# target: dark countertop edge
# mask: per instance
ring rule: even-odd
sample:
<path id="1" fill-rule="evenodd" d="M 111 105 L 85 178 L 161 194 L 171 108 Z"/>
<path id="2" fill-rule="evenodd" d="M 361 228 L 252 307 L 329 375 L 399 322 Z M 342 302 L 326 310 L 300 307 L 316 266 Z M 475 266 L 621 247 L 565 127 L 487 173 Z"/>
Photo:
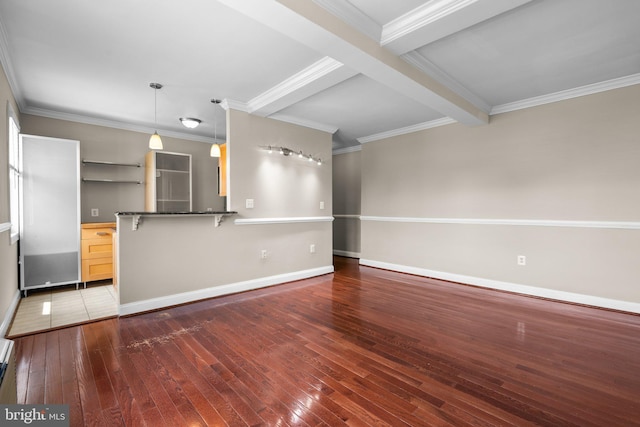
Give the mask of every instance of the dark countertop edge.
<path id="1" fill-rule="evenodd" d="M 191 212 L 116 212 L 115 215 L 118 216 L 197 216 L 204 215 L 202 216 L 211 215 L 231 215 L 239 213 L 235 211 L 193 211 Z"/>

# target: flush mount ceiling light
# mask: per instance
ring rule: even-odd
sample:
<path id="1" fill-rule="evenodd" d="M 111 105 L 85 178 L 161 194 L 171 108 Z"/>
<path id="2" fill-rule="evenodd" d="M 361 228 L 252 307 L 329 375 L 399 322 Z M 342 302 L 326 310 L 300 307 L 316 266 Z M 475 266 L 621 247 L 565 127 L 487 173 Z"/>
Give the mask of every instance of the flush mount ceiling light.
<path id="1" fill-rule="evenodd" d="M 201 120 L 196 118 L 181 118 L 179 119 L 183 126 L 184 126 L 190 129 L 196 128 L 201 122 Z"/>
<path id="2" fill-rule="evenodd" d="M 215 104 L 214 105 L 214 142 L 211 147 L 210 154 L 211 157 L 217 157 L 219 158 L 221 156 L 220 145 L 218 144 L 217 135 L 216 109 L 217 106 L 221 101 L 217 99 L 211 99 L 211 103 Z"/>
<path id="3" fill-rule="evenodd" d="M 155 150 L 162 150 L 163 146 L 162 141 L 157 131 L 157 91 L 163 87 L 161 83 L 150 83 L 150 87 L 154 89 L 154 120 L 156 129 L 152 135 L 149 140 L 149 148 Z"/>

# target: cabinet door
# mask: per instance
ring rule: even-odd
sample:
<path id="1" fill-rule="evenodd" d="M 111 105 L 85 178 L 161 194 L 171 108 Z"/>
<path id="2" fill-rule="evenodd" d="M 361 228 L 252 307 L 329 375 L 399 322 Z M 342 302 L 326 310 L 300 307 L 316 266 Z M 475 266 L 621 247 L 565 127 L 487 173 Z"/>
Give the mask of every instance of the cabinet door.
<path id="1" fill-rule="evenodd" d="M 147 211 L 160 212 L 189 212 L 192 208 L 191 156 L 187 154 L 162 152 L 148 152 L 147 157 L 147 184 L 145 208 Z"/>
<path id="2" fill-rule="evenodd" d="M 61 284 L 76 283 L 80 281 L 80 216 L 79 141 L 68 140 L 28 135 L 20 135 L 21 169 L 20 188 L 21 208 L 20 253 L 21 267 L 21 289 L 38 288 Z"/>

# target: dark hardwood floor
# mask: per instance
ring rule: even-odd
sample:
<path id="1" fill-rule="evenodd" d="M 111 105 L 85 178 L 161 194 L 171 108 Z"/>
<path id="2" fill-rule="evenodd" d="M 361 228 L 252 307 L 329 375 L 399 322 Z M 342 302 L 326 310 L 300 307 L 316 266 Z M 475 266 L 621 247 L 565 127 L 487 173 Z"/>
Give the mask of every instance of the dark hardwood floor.
<path id="1" fill-rule="evenodd" d="M 19 403 L 69 403 L 72 425 L 137 426 L 259 425 L 440 426 L 450 425 L 495 426 L 503 425 L 584 426 L 640 426 L 640 316 L 542 300 L 358 266 L 356 259 L 335 258 L 335 274 L 127 318 L 112 319 L 16 339 Z"/>

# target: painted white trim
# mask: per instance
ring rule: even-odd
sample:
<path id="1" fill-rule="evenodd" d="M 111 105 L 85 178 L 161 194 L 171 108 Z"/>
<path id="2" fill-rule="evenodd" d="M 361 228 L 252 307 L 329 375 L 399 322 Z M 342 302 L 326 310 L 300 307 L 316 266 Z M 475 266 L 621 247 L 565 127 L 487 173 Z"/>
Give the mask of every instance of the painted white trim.
<path id="1" fill-rule="evenodd" d="M 640 73 L 636 74 L 576 88 L 505 104 L 495 106 L 491 108 L 490 115 L 499 114 L 556 102 L 607 91 L 634 85 L 640 83 Z M 357 138 L 357 141 L 362 144 L 429 129 L 454 123 L 457 123 L 453 119 L 447 117 L 414 125 L 388 131 L 368 136 Z"/>
<path id="2" fill-rule="evenodd" d="M 251 113 L 261 109 L 285 96 L 303 88 L 308 85 L 342 67 L 342 63 L 330 57 L 324 57 L 306 68 L 288 78 L 247 102 Z"/>
<path id="3" fill-rule="evenodd" d="M 18 306 L 20 299 L 20 291 L 16 288 L 15 292 L 13 296 L 10 304 L 0 326 L 0 338 L 4 337 L 8 331 L 11 323 L 13 319 L 14 314 Z"/>
<path id="4" fill-rule="evenodd" d="M 235 219 L 234 222 L 235 225 L 253 225 L 276 224 L 301 223 L 326 222 L 330 222 L 334 220 L 333 216 L 324 216 L 320 217 L 291 217 L 269 218 L 251 218 Z"/>
<path id="5" fill-rule="evenodd" d="M 0 233 L 6 231 L 10 230 L 11 228 L 11 224 L 10 222 L 6 222 L 4 223 L 0 223 Z"/>
<path id="6" fill-rule="evenodd" d="M 483 99 L 465 87 L 439 67 L 416 51 L 411 51 L 402 55 L 403 59 L 455 92 L 484 112 L 488 114 L 491 110 L 491 106 Z"/>
<path id="7" fill-rule="evenodd" d="M 80 123 L 143 133 L 152 134 L 156 129 L 150 127 L 122 122 L 114 120 L 92 117 L 76 114 L 51 110 L 47 109 L 27 106 L 20 110 L 25 114 L 27 114 L 79 123 Z M 172 131 L 159 128 L 159 133 L 163 136 L 199 142 L 209 143 L 213 143 L 213 138 L 186 133 Z M 222 140 L 226 139 L 224 135 L 219 135 Z"/>
<path id="8" fill-rule="evenodd" d="M 356 219 L 360 220 L 361 216 L 362 215 L 356 214 L 334 214 L 333 216 L 334 218 L 347 219 Z"/>
<path id="9" fill-rule="evenodd" d="M 222 101 L 219 105 L 226 111 L 230 109 L 231 109 L 248 113 L 250 113 L 250 108 L 248 104 L 248 103 L 243 102 L 234 100 L 232 99 L 226 98 L 222 100 Z"/>
<path id="10" fill-rule="evenodd" d="M 332 151 L 332 155 L 338 155 L 361 151 L 362 149 L 361 145 L 354 145 L 356 146 L 352 146 L 336 149 Z"/>
<path id="11" fill-rule="evenodd" d="M 515 219 L 481 219 L 459 218 L 439 218 L 417 217 L 397 217 L 375 216 L 367 216 L 363 215 L 360 220 L 365 221 L 390 222 L 419 223 L 456 224 L 485 225 L 533 226 L 560 227 L 593 228 L 616 229 L 640 229 L 640 222 L 606 221 L 580 221 L 558 220 L 537 220 L 525 219 L 521 220 Z"/>
<path id="12" fill-rule="evenodd" d="M 356 29 L 377 42 L 380 42 L 382 31 L 382 26 L 380 25 L 370 17 L 349 2 L 341 0 L 313 0 L 314 2 Z"/>
<path id="13" fill-rule="evenodd" d="M 455 120 L 448 117 L 444 117 L 442 118 L 433 120 L 393 130 L 387 131 L 372 135 L 358 138 L 356 139 L 359 143 L 363 144 L 388 138 L 416 132 L 449 124 L 457 123 Z"/>
<path id="14" fill-rule="evenodd" d="M 130 303 L 122 304 L 118 306 L 118 314 L 121 316 L 159 309 L 209 298 L 252 290 L 322 275 L 333 273 L 334 269 L 333 265 L 328 266 L 288 273 L 240 282 L 187 292 Z"/>
<path id="15" fill-rule="evenodd" d="M 277 113 L 269 116 L 269 118 L 293 124 L 317 130 L 333 134 L 339 129 L 338 127 L 322 123 L 312 121 L 297 117 Z"/>
<path id="16" fill-rule="evenodd" d="M 359 252 L 345 251 L 334 249 L 333 252 L 334 255 L 352 258 L 360 258 L 360 254 Z"/>
<path id="17" fill-rule="evenodd" d="M 491 115 L 499 114 L 561 101 L 583 96 L 589 95 L 638 84 L 640 84 L 640 73 L 623 77 L 597 83 L 587 85 L 550 94 L 530 98 L 522 100 L 495 106 L 491 110 Z"/>
<path id="18" fill-rule="evenodd" d="M 383 25 L 380 41 L 381 45 L 386 45 L 398 39 L 405 37 L 415 31 L 449 15 L 453 14 L 462 9 L 476 2 L 478 0 L 451 0 L 447 1 L 430 1 Z"/>
<path id="19" fill-rule="evenodd" d="M 365 259 L 360 259 L 360 265 L 367 266 L 438 279 L 459 283 L 512 292 L 516 293 L 593 306 L 618 310 L 635 313 L 640 313 L 640 303 L 618 300 L 595 296 L 575 293 L 506 282 L 432 270 Z"/>

